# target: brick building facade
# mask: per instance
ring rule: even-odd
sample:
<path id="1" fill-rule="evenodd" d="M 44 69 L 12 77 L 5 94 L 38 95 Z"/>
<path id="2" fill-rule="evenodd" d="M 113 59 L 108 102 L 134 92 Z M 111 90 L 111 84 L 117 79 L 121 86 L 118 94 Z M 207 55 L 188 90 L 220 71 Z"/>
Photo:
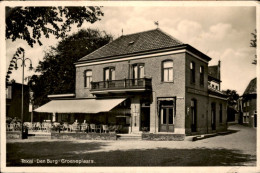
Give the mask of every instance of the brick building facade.
<path id="1" fill-rule="evenodd" d="M 251 127 L 257 127 L 257 98 L 256 85 L 257 79 L 255 78 L 251 80 L 244 92 L 240 100 L 239 99 L 240 106 L 239 104 L 240 118 L 240 123 Z"/>
<path id="2" fill-rule="evenodd" d="M 125 128 L 123 133 L 140 133 L 147 130 L 151 133 L 188 134 L 201 134 L 227 130 L 227 101 L 226 97 L 220 90 L 220 88 L 212 88 L 207 84 L 213 79 L 208 76 L 208 63 L 211 58 L 189 45 L 183 43 L 160 30 L 160 29 L 148 31 L 122 36 L 84 57 L 75 63 L 76 69 L 76 83 L 75 100 L 86 99 L 92 99 L 96 101 L 111 99 L 111 106 L 116 98 L 122 99 L 122 102 L 107 112 L 99 112 L 94 115 L 86 110 L 79 114 L 75 114 L 75 118 L 81 121 L 85 120 L 90 123 L 94 122 L 98 124 L 122 124 Z M 220 71 L 217 72 L 220 77 Z"/>

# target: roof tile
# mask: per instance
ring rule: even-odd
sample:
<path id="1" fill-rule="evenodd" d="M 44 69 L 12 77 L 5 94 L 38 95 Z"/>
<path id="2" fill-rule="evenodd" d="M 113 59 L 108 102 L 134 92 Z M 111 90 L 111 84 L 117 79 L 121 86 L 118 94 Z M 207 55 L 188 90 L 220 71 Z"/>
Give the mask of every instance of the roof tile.
<path id="1" fill-rule="evenodd" d="M 99 58 L 112 57 L 112 56 L 125 55 L 133 53 L 137 53 L 146 51 L 172 47 L 176 46 L 183 45 L 183 43 L 176 39 L 165 33 L 159 29 L 154 29 L 156 30 L 152 30 L 136 33 L 134 34 L 124 35 L 109 43 L 89 54 L 80 59 L 79 61 L 91 60 Z"/>

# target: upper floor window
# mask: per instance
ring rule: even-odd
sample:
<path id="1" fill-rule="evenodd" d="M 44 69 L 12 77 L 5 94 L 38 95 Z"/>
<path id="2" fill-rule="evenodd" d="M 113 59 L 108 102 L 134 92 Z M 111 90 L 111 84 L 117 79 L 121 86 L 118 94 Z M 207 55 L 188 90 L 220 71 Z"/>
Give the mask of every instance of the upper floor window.
<path id="1" fill-rule="evenodd" d="M 200 66 L 200 85 L 202 85 L 203 87 L 204 83 L 204 67 L 202 66 Z"/>
<path id="2" fill-rule="evenodd" d="M 166 60 L 168 61 L 164 61 L 162 64 L 162 69 L 163 67 L 162 74 L 162 78 L 163 80 L 161 81 L 166 82 L 172 82 L 173 80 L 173 61 L 171 60 Z"/>
<path id="3" fill-rule="evenodd" d="M 195 64 L 196 63 L 192 62 L 190 64 L 190 69 L 191 79 L 191 83 L 195 83 Z"/>
<path id="4" fill-rule="evenodd" d="M 92 77 L 92 70 L 86 70 L 85 72 L 85 76 L 84 87 L 89 88 L 91 87 Z"/>
<path id="5" fill-rule="evenodd" d="M 107 81 L 110 80 L 108 81 L 115 80 L 115 67 L 106 67 L 108 68 L 104 68 L 104 81 Z"/>
<path id="6" fill-rule="evenodd" d="M 249 106 L 249 100 L 247 103 L 247 106 Z"/>
<path id="7" fill-rule="evenodd" d="M 138 64 L 134 64 L 132 65 L 133 73 L 132 72 L 133 76 L 133 79 L 137 79 L 144 78 L 145 74 L 144 69 L 144 64 L 142 63 Z"/>

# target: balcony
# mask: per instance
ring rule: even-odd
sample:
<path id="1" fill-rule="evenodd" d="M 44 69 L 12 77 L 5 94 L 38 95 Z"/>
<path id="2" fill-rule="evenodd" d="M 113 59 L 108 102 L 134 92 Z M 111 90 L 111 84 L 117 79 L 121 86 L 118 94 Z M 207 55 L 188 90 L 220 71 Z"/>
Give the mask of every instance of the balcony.
<path id="1" fill-rule="evenodd" d="M 114 93 L 133 92 L 138 92 L 147 91 L 151 90 L 152 82 L 151 84 L 151 79 L 146 78 L 143 78 L 139 79 L 128 79 L 116 80 L 106 81 L 92 82 L 91 84 L 91 88 L 90 92 L 93 94 L 96 94 L 101 93 L 99 94 L 108 93 Z"/>

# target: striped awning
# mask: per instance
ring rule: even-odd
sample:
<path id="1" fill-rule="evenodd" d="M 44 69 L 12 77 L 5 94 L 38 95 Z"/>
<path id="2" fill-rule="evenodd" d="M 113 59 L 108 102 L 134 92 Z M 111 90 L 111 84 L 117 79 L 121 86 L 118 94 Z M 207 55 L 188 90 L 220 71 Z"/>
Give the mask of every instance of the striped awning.
<path id="1" fill-rule="evenodd" d="M 96 99 L 92 98 L 94 99 L 83 99 L 63 100 L 53 100 L 38 108 L 34 110 L 35 112 L 50 113 L 92 113 L 107 112 L 109 111 L 122 102 L 127 98 L 102 99 Z"/>

